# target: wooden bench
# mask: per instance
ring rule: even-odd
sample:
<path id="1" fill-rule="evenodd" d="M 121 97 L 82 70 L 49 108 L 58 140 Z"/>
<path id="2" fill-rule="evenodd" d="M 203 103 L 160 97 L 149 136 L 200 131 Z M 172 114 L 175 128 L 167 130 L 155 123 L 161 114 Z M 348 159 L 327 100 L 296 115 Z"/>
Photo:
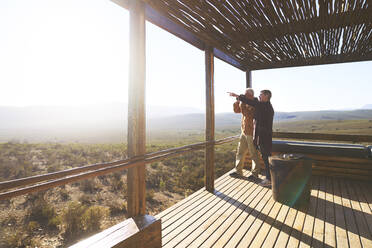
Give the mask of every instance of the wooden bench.
<path id="1" fill-rule="evenodd" d="M 330 143 L 322 142 L 308 142 L 290 141 L 274 140 L 273 143 L 272 155 L 275 155 L 287 153 L 300 153 L 314 160 L 312 171 L 313 175 L 321 175 L 344 178 L 363 180 L 369 180 L 372 176 L 372 146 L 367 146 L 351 144 Z M 247 169 L 251 167 L 250 155 L 247 154 L 246 165 Z M 261 167 L 264 168 L 263 162 L 261 160 Z"/>
<path id="2" fill-rule="evenodd" d="M 314 160 L 312 171 L 313 175 L 321 175 L 344 178 L 363 180 L 369 180 L 372 176 L 372 171 L 371 146 L 367 146 L 351 144 L 344 144 L 320 142 L 307 142 L 285 141 L 279 141 L 275 140 L 273 143 L 273 155 L 284 153 L 300 153 Z"/>
<path id="3" fill-rule="evenodd" d="M 108 247 L 121 248 L 127 247 L 140 248 L 156 248 L 161 247 L 161 220 L 148 215 L 147 215 L 130 218 L 99 233 L 75 244 L 69 247 L 74 248 L 104 248 Z"/>

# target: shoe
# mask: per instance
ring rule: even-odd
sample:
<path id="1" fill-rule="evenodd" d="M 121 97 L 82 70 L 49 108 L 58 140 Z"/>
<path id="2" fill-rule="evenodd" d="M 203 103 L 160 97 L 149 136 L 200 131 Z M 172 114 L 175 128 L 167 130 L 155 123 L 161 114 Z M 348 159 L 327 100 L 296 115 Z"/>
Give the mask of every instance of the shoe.
<path id="1" fill-rule="evenodd" d="M 267 179 L 264 179 L 259 185 L 264 187 L 271 186 L 271 181 Z"/>
<path id="2" fill-rule="evenodd" d="M 252 175 L 255 179 L 259 179 L 259 173 L 255 173 L 251 172 L 251 177 Z"/>
<path id="3" fill-rule="evenodd" d="M 229 174 L 231 175 L 230 176 L 235 178 L 239 178 L 243 177 L 243 175 L 238 173 L 239 172 L 233 172 Z"/>

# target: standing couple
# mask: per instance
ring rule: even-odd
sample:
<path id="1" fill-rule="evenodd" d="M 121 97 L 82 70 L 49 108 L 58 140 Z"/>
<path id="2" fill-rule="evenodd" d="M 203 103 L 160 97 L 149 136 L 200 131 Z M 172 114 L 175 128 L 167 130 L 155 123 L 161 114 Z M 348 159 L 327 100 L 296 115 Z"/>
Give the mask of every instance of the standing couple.
<path id="1" fill-rule="evenodd" d="M 255 98 L 253 89 L 247 88 L 244 95 L 238 95 L 234 93 L 229 93 L 229 96 L 236 97 L 236 101 L 233 106 L 235 113 L 242 113 L 242 121 L 241 128 L 242 132 L 240 138 L 237 151 L 235 168 L 237 173 L 242 176 L 242 171 L 244 163 L 245 155 L 248 151 L 251 155 L 252 159 L 252 176 L 258 178 L 258 174 L 260 173 L 260 169 L 257 149 L 260 151 L 265 165 L 265 170 L 266 178 L 259 184 L 263 186 L 271 186 L 271 181 L 268 158 L 271 154 L 272 146 L 272 130 L 274 111 L 270 101 L 271 97 L 271 90 L 262 90 L 260 93 L 259 99 Z"/>

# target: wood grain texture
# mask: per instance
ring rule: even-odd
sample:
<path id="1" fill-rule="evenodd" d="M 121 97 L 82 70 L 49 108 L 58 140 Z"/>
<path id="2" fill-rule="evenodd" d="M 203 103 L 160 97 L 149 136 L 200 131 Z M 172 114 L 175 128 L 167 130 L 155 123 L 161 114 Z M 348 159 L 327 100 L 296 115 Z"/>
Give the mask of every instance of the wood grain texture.
<path id="1" fill-rule="evenodd" d="M 192 197 L 193 204 L 184 208 L 178 206 L 174 216 L 167 219 L 168 224 L 163 233 L 163 247 L 327 247 L 369 247 L 372 241 L 371 234 L 371 223 L 372 192 L 367 189 L 372 187 L 372 182 L 360 182 L 344 179 L 338 179 L 322 176 L 312 176 L 312 191 L 310 203 L 306 208 L 292 208 L 274 201 L 271 195 L 271 190 L 260 186 L 249 178 L 250 172 L 243 170 L 245 176 L 241 178 L 224 177 L 224 184 L 216 184 L 216 191 L 219 195 L 209 193 L 202 197 L 207 197 L 198 202 Z M 187 201 L 183 203 L 187 205 Z"/>
<path id="2" fill-rule="evenodd" d="M 206 88 L 206 142 L 214 141 L 215 135 L 215 122 L 214 99 L 214 59 L 213 50 L 211 47 L 207 47 L 205 51 L 205 72 L 206 78 L 205 82 Z M 214 176 L 215 172 L 214 159 L 214 144 L 213 143 L 206 145 L 205 156 L 205 185 L 206 189 L 210 192 L 214 192 Z"/>
<path id="3" fill-rule="evenodd" d="M 132 1 L 130 3 L 130 28 L 129 77 L 128 104 L 128 147 L 127 149 L 128 157 L 141 156 L 145 155 L 146 145 L 146 131 L 145 108 L 145 80 L 146 70 L 145 35 L 145 4 L 141 1 Z M 128 199 L 127 203 L 128 207 L 128 215 L 131 216 L 144 215 L 146 211 L 145 190 L 145 160 L 137 166 L 128 170 L 127 178 L 128 190 Z"/>
<path id="4" fill-rule="evenodd" d="M 77 244 L 70 246 L 72 248 L 84 248 L 88 247 L 93 248 L 104 248 L 108 247 L 119 248 L 125 247 L 127 248 L 131 247 L 136 248 L 158 248 L 162 247 L 161 242 L 161 220 L 148 215 L 138 216 L 130 218 L 105 230 L 86 239 L 77 243 Z"/>

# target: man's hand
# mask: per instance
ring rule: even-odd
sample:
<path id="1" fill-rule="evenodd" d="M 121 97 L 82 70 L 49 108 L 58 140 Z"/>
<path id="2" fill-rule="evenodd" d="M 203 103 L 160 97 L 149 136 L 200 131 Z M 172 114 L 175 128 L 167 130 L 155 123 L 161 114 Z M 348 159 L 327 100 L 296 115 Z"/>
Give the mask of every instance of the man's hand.
<path id="1" fill-rule="evenodd" d="M 229 96 L 233 97 L 237 97 L 240 96 L 232 92 L 226 92 L 229 93 Z"/>

